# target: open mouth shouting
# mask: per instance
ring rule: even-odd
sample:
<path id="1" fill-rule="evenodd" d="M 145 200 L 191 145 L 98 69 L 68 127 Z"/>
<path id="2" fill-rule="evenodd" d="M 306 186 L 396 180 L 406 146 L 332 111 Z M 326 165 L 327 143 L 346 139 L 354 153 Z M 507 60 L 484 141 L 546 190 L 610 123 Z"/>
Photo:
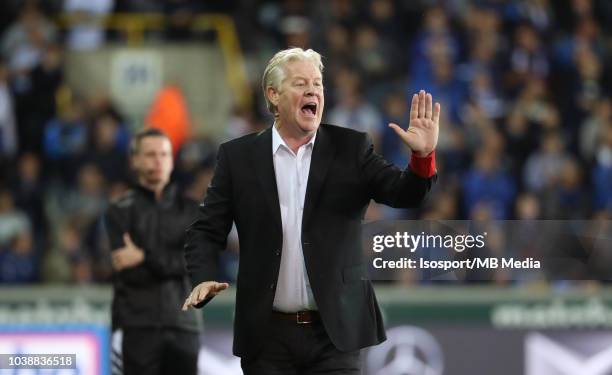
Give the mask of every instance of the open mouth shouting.
<path id="1" fill-rule="evenodd" d="M 301 113 L 307 117 L 314 118 L 316 118 L 317 111 L 318 109 L 318 105 L 316 102 L 312 101 L 308 102 L 302 106 L 301 111 Z"/>

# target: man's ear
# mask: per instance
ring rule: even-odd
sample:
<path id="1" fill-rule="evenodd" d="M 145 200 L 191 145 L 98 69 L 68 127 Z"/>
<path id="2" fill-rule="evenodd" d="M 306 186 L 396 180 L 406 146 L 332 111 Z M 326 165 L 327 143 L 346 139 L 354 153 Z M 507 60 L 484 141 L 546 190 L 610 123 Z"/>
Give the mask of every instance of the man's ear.
<path id="1" fill-rule="evenodd" d="M 271 86 L 268 86 L 266 92 L 268 99 L 274 106 L 277 106 L 279 101 L 279 95 L 280 97 L 278 90 L 277 90 Z"/>

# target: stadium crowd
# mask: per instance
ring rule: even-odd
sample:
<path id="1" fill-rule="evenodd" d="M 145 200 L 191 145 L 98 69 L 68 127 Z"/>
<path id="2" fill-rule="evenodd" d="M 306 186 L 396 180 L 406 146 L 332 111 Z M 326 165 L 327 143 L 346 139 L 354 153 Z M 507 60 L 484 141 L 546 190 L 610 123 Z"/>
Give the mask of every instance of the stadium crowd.
<path id="1" fill-rule="evenodd" d="M 488 219 L 609 219 L 612 212 L 612 3 L 604 0 L 467 1 L 336 0 L 324 1 L 287 0 L 271 1 L 212 1 L 180 0 L 14 1 L 0 3 L 0 284 L 50 282 L 83 283 L 107 282 L 112 274 L 102 216 L 109 200 L 126 190 L 130 182 L 127 151 L 132 127 L 106 95 L 83 97 L 70 90 L 64 79 L 63 55 L 67 49 L 92 49 L 111 39 L 120 42 L 123 36 L 107 32 L 94 22 L 61 29 L 56 22 L 60 13 L 102 15 L 114 12 L 161 12 L 171 20 L 163 38 L 176 43 L 196 37 L 189 31 L 193 14 L 201 12 L 226 12 L 234 17 L 248 68 L 254 105 L 236 110 L 227 126 L 226 139 L 261 129 L 271 124 L 259 86 L 261 71 L 274 52 L 289 45 L 315 49 L 324 55 L 326 102 L 324 122 L 346 126 L 369 133 L 379 153 L 400 166 L 407 164 L 407 153 L 387 123 L 407 124 L 409 96 L 423 87 L 442 103 L 443 115 L 437 154 L 440 179 L 428 201 L 420 210 L 400 211 L 372 205 L 367 218 Z M 222 139 L 188 138 L 178 150 L 174 179 L 191 198 L 200 202 L 212 175 L 216 146 Z M 231 279 L 236 256 L 225 259 L 227 278 Z"/>

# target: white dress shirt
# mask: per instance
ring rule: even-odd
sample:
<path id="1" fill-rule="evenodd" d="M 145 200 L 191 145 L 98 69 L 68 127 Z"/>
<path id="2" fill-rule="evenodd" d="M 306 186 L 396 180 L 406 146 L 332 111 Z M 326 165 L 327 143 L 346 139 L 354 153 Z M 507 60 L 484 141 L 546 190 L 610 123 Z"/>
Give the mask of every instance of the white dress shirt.
<path id="1" fill-rule="evenodd" d="M 296 155 L 285 142 L 274 125 L 272 132 L 272 151 L 282 222 L 283 239 L 280 268 L 273 306 L 274 310 L 285 312 L 295 312 L 303 310 L 317 310 L 306 270 L 302 247 L 301 232 L 305 195 L 316 133 L 309 142 L 301 146 Z"/>

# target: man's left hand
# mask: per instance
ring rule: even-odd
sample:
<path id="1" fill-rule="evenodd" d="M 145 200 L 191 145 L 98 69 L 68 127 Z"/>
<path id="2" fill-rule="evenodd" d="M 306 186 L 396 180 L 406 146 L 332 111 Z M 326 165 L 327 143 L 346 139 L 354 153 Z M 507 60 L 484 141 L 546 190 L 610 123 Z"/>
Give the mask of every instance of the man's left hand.
<path id="1" fill-rule="evenodd" d="M 403 141 L 417 156 L 424 157 L 428 155 L 435 149 L 438 140 L 439 126 L 439 121 L 441 108 L 439 103 L 433 104 L 433 100 L 431 94 L 427 93 L 422 89 L 418 94 L 414 94 L 412 100 L 410 114 L 410 121 L 408 129 L 404 130 L 397 124 L 390 123 L 389 127 L 393 128 Z"/>
<path id="2" fill-rule="evenodd" d="M 131 239 L 130 235 L 128 233 L 124 233 L 123 237 L 125 246 L 112 252 L 112 260 L 113 270 L 120 271 L 127 268 L 131 268 L 136 266 L 143 262 L 145 257 L 144 251 L 136 246 Z"/>

